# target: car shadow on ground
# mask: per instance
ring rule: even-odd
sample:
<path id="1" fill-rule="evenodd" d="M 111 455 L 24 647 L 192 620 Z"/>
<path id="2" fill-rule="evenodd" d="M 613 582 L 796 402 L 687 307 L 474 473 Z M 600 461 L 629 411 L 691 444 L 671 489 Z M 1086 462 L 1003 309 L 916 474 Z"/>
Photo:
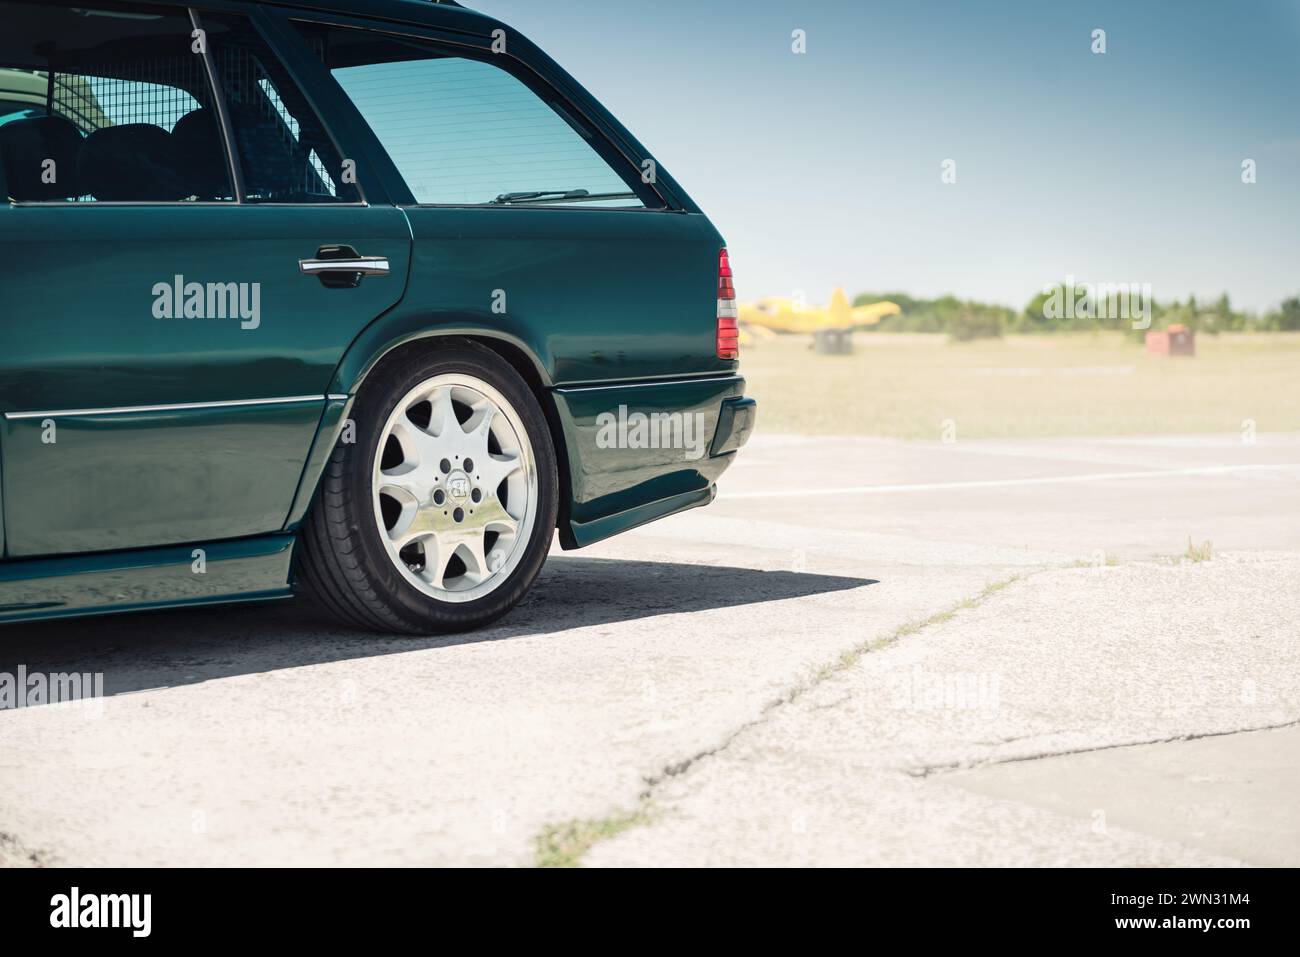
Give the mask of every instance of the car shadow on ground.
<path id="1" fill-rule="evenodd" d="M 196 683 L 231 676 L 432 648 L 545 634 L 559 641 L 583 627 L 817 595 L 876 584 L 872 579 L 694 564 L 552 556 L 531 592 L 517 608 L 493 626 L 471 633 L 422 637 L 399 637 L 370 634 L 342 625 L 304 598 L 278 602 L 210 607 L 0 626 L 0 673 L 16 674 L 20 664 L 30 673 L 102 673 L 105 695 Z"/>

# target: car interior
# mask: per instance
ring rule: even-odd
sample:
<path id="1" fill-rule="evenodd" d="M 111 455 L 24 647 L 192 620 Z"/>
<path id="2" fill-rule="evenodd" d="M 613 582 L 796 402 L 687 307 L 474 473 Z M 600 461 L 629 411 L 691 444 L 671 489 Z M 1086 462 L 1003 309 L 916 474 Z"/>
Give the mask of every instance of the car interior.
<path id="1" fill-rule="evenodd" d="M 189 20 L 175 14 L 147 14 L 114 10 L 74 12 L 28 5 L 32 18 L 49 25 L 36 34 L 59 38 L 24 49 L 0 38 L 0 154 L 10 199 L 17 202 L 126 202 L 233 201 L 234 195 L 218 114 L 212 106 L 203 57 L 192 51 Z M 279 64 L 259 55 L 253 30 L 237 17 L 204 22 L 238 147 L 247 202 L 331 202 L 356 200 L 355 190 L 329 173 L 319 157 L 334 155 L 333 147 Z"/>

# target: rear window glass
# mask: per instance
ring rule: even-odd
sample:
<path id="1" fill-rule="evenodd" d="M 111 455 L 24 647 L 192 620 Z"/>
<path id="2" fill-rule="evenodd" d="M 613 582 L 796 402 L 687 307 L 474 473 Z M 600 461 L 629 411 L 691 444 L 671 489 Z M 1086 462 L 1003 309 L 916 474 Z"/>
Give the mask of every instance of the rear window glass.
<path id="1" fill-rule="evenodd" d="M 636 174 L 622 158 L 608 155 L 609 147 L 588 131 L 558 102 L 548 101 L 505 69 L 484 60 L 446 55 L 430 45 L 398 38 L 300 23 L 299 28 L 361 113 L 403 176 L 417 203 L 447 205 L 555 205 L 597 207 L 643 207 Z M 624 171 L 617 173 L 611 160 Z"/>

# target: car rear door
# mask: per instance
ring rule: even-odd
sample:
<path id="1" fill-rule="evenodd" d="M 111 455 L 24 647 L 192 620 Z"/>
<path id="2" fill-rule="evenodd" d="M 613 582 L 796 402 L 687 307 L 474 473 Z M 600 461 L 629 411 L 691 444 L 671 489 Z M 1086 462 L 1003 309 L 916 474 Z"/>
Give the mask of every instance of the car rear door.
<path id="1" fill-rule="evenodd" d="M 410 257 L 410 228 L 356 153 L 348 151 L 256 27 L 236 4 L 217 10 L 152 5 L 68 6 L 1 2 L 0 67 L 46 76 L 46 106 L 0 128 L 9 202 L 0 206 L 0 400 L 6 556 L 13 557 L 134 548 L 258 535 L 284 527 L 314 437 L 327 407 L 345 400 L 326 395 L 337 362 L 358 331 L 401 299 Z"/>
<path id="2" fill-rule="evenodd" d="M 668 199 L 653 161 L 641 158 L 601 131 L 595 119 L 528 63 L 546 59 L 521 37 L 462 11 L 437 8 L 428 17 L 449 22 L 447 31 L 428 26 L 359 31 L 323 14 L 276 14 L 326 66 L 393 166 L 391 191 L 408 216 L 415 242 L 410 283 L 401 310 L 449 330 L 480 329 L 523 344 L 535 355 L 554 385 L 731 372 L 735 366 L 716 357 L 717 264 L 721 238 L 704 216 Z M 478 33 L 451 32 L 450 27 L 477 27 Z"/>

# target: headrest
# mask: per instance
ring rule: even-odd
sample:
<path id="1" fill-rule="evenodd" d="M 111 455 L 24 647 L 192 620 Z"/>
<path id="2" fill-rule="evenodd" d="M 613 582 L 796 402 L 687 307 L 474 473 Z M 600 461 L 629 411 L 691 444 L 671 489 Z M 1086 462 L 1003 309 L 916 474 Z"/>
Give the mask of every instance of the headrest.
<path id="1" fill-rule="evenodd" d="M 66 118 L 55 116 L 38 116 L 16 120 L 0 125 L 0 157 L 3 161 L 9 196 L 20 201 L 58 200 L 80 195 L 83 191 L 79 184 L 78 161 L 82 138 L 76 126 Z M 42 182 L 50 168 L 55 182 Z M 47 168 L 45 160 L 53 160 L 55 166 Z"/>
<path id="2" fill-rule="evenodd" d="M 177 201 L 191 196 L 194 192 L 178 165 L 176 149 L 169 132 L 152 124 L 137 123 L 103 128 L 90 133 L 83 142 L 80 152 L 79 168 L 82 191 L 101 201 Z"/>

